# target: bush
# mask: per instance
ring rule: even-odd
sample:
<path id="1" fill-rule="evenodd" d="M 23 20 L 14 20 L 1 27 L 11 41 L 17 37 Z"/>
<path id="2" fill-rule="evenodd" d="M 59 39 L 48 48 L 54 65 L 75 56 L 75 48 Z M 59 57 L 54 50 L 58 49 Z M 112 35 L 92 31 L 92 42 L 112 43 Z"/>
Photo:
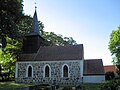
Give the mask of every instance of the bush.
<path id="1" fill-rule="evenodd" d="M 49 84 L 39 84 L 41 85 L 30 86 L 30 90 L 51 90 L 51 86 L 50 88 Z"/>
<path id="2" fill-rule="evenodd" d="M 110 71 L 108 72 L 106 72 L 105 75 L 105 79 L 107 80 L 111 80 L 115 78 L 115 76 L 114 72 Z"/>
<path id="3" fill-rule="evenodd" d="M 120 85 L 120 79 L 118 80 L 113 80 L 107 81 L 102 84 L 101 83 L 100 90 L 118 90 L 118 89 Z"/>
<path id="4" fill-rule="evenodd" d="M 72 88 L 69 86 L 64 86 L 63 90 L 70 90 Z"/>
<path id="5" fill-rule="evenodd" d="M 80 89 L 82 89 L 82 87 L 83 86 L 79 85 L 75 88 L 79 90 Z"/>
<path id="6" fill-rule="evenodd" d="M 56 85 L 56 89 L 60 88 L 59 87 L 59 85 Z"/>

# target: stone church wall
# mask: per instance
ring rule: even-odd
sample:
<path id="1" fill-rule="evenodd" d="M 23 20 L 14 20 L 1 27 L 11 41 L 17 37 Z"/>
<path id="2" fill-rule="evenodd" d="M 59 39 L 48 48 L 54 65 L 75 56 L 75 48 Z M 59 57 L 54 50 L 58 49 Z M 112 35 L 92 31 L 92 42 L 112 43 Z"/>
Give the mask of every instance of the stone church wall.
<path id="1" fill-rule="evenodd" d="M 50 61 L 46 62 L 48 61 L 41 62 L 43 61 L 39 61 L 35 62 L 37 61 L 31 62 L 33 61 L 29 62 L 17 62 L 16 65 L 16 82 L 19 83 L 44 83 L 53 84 L 54 82 L 60 84 L 69 83 L 73 84 L 74 83 L 78 83 L 82 82 L 81 74 L 80 70 L 81 72 L 80 68 L 81 70 L 80 66 L 80 62 L 83 60 L 68 60 L 70 61 L 66 60 L 68 61 Z M 51 73 L 50 77 L 44 77 L 44 71 L 45 73 L 44 69 L 45 65 L 49 65 L 51 69 Z M 69 77 L 62 77 L 63 71 L 62 73 L 62 69 L 63 65 L 67 65 L 69 69 L 68 76 Z M 30 65 L 33 67 L 33 75 L 32 77 L 28 77 L 26 76 L 27 72 L 27 66 Z"/>

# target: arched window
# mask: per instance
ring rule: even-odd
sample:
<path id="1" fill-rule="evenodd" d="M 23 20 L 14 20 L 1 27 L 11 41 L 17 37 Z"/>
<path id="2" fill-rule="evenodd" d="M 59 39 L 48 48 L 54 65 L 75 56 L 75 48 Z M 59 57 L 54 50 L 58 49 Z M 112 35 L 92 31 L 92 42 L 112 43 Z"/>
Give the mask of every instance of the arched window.
<path id="1" fill-rule="evenodd" d="M 28 77 L 32 77 L 32 67 L 30 65 L 28 68 Z"/>
<path id="2" fill-rule="evenodd" d="M 69 70 L 69 66 L 67 64 L 63 64 L 65 65 L 62 65 L 61 74 L 62 77 L 70 77 Z"/>
<path id="3" fill-rule="evenodd" d="M 33 77 L 33 66 L 32 65 L 28 65 L 27 68 L 26 77 Z"/>
<path id="4" fill-rule="evenodd" d="M 49 67 L 47 65 L 45 68 L 45 77 L 49 77 Z"/>
<path id="5" fill-rule="evenodd" d="M 43 69 L 44 73 L 43 72 L 43 77 L 51 77 L 51 68 L 49 64 L 46 64 Z"/>
<path id="6" fill-rule="evenodd" d="M 68 77 L 68 67 L 65 65 L 63 68 L 63 77 Z"/>

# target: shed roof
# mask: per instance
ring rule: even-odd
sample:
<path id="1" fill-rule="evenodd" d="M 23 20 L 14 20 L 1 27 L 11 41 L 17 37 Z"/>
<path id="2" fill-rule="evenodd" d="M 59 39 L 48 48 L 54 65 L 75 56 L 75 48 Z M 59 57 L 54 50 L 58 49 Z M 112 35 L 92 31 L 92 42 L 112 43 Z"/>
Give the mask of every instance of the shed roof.
<path id="1" fill-rule="evenodd" d="M 78 44 L 80 45 L 74 45 L 60 46 L 41 46 L 38 51 L 37 53 L 25 54 L 21 54 L 18 59 L 18 61 L 47 61 L 62 60 L 82 60 L 83 58 L 83 44 Z"/>
<path id="2" fill-rule="evenodd" d="M 104 73 L 104 71 L 102 59 L 87 59 L 85 60 L 84 61 L 84 75 L 103 75 Z"/>
<path id="3" fill-rule="evenodd" d="M 115 65 L 106 65 L 108 66 L 104 66 L 104 69 L 105 73 L 111 71 L 115 73 L 116 73 L 116 69 Z"/>

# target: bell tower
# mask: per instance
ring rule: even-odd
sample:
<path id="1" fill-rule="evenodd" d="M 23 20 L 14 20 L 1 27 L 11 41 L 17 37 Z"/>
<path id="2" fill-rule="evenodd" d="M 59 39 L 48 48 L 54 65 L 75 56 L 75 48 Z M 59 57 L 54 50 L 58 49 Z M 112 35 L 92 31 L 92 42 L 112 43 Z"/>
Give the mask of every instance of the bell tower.
<path id="1" fill-rule="evenodd" d="M 23 48 L 22 46 L 23 50 L 23 53 L 36 53 L 38 50 L 40 46 L 44 46 L 46 44 L 44 42 L 46 41 L 41 37 L 40 33 L 40 29 L 39 28 L 37 14 L 36 10 L 35 8 L 35 13 L 34 14 L 32 23 L 32 27 L 28 34 L 26 34 L 24 39 L 23 40 Z"/>

